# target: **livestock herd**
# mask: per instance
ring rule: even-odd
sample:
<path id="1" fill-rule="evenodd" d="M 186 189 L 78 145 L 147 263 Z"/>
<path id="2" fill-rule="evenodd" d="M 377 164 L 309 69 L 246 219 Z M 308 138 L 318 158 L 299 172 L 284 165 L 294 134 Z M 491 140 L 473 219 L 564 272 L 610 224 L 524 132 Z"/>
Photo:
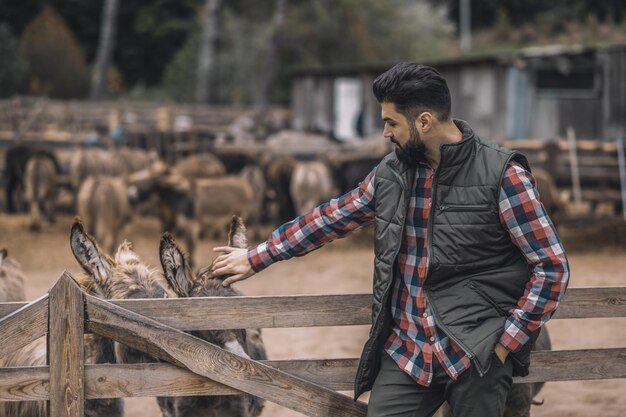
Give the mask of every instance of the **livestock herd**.
<path id="1" fill-rule="evenodd" d="M 109 251 L 113 251 L 121 241 L 125 228 L 136 214 L 150 214 L 158 217 L 163 231 L 170 231 L 183 241 L 192 261 L 198 240 L 206 236 L 218 238 L 225 232 L 224 227 L 233 213 L 241 216 L 258 235 L 258 226 L 263 223 L 276 225 L 289 220 L 356 186 L 376 164 L 377 158 L 333 160 L 327 157 L 314 160 L 300 160 L 285 156 L 267 156 L 253 157 L 243 154 L 236 158 L 231 155 L 220 158 L 210 153 L 200 153 L 185 157 L 172 164 L 166 164 L 155 152 L 128 148 L 111 149 L 91 148 L 74 150 L 63 160 L 50 150 L 19 146 L 6 152 L 5 165 L 6 206 L 9 211 L 15 210 L 20 200 L 30 213 L 32 229 L 38 230 L 54 220 L 58 190 L 62 185 L 72 196 L 71 209 L 82 218 L 88 231 Z"/>

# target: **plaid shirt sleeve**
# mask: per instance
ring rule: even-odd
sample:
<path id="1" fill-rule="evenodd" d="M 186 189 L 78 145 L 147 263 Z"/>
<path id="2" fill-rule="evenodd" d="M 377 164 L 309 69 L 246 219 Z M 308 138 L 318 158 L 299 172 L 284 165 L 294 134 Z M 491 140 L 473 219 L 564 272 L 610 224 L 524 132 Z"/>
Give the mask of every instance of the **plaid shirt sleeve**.
<path id="1" fill-rule="evenodd" d="M 253 270 L 258 273 L 275 262 L 306 254 L 337 238 L 343 237 L 352 231 L 370 224 L 374 219 L 374 189 L 376 168 L 374 168 L 357 188 L 338 198 L 325 203 L 309 212 L 281 226 L 272 233 L 269 240 L 249 249 L 247 255 Z"/>
<path id="2" fill-rule="evenodd" d="M 501 185 L 499 204 L 500 222 L 508 231 L 512 241 L 521 251 L 533 271 L 522 298 L 518 300 L 517 307 L 511 311 L 504 325 L 504 332 L 500 339 L 499 343 L 512 352 L 518 351 L 529 340 L 532 333 L 551 318 L 564 295 L 569 279 L 569 265 L 562 245 L 554 226 L 540 201 L 533 176 L 518 164 L 510 162 Z"/>

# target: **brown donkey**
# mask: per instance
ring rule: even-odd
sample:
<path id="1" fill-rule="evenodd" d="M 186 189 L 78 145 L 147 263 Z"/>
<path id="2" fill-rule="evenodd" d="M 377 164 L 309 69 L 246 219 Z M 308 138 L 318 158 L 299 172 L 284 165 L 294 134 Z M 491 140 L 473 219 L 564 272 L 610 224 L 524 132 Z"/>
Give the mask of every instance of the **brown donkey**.
<path id="1" fill-rule="evenodd" d="M 86 233 L 80 220 L 76 220 L 72 227 L 71 238 L 72 251 L 77 260 L 102 291 L 105 299 L 113 299 L 167 298 L 176 296 L 164 279 L 161 272 L 146 265 L 132 249 L 131 243 L 125 241 L 119 246 L 114 259 L 100 250 L 94 238 Z M 157 358 L 115 342 L 115 355 L 118 363 L 149 363 L 158 362 Z M 165 417 L 171 416 L 164 409 L 163 400 L 158 398 L 157 401 Z"/>
<path id="2" fill-rule="evenodd" d="M 46 365 L 47 351 L 46 337 L 42 337 L 34 341 L 25 347 L 0 358 L 0 367 L 23 366 L 41 366 Z M 85 363 L 92 364 L 112 363 L 116 362 L 112 341 L 94 334 L 85 334 L 84 351 Z M 45 401 L 25 401 L 23 402 L 12 402 L 0 403 L 0 417 L 44 417 L 49 416 Z M 103 416 L 120 417 L 124 416 L 123 403 L 122 399 L 96 399 L 85 401 L 84 410 L 84 415 L 88 417 Z M 87 270 L 88 274 L 77 277 L 77 282 L 85 292 L 101 298 L 105 295 L 102 290 L 96 283 L 91 272 Z M 20 276 L 19 282 L 23 281 L 22 273 L 16 270 L 17 266 L 13 261 L 11 265 L 11 274 Z M 4 273 L 7 266 L 5 262 L 1 262 L 3 266 L 0 278 Z M 108 269 L 115 268 L 109 257 Z M 23 288 L 15 291 L 22 294 L 21 299 L 23 299 Z M 5 300 L 0 295 L 0 301 Z M 14 296 L 12 300 L 17 301 Z"/>
<path id="3" fill-rule="evenodd" d="M 160 257 L 165 276 L 179 297 L 226 297 L 243 295 L 232 287 L 223 287 L 221 278 L 212 275 L 210 266 L 203 269 L 196 274 L 192 274 L 186 257 L 174 241 L 171 235 L 166 233 L 161 239 L 160 248 Z M 254 417 L 260 415 L 264 405 L 264 400 L 247 394 L 240 396 L 219 396 L 185 397 L 170 398 L 167 402 L 168 415 L 179 417 Z M 263 360 L 267 358 L 261 335 L 260 329 L 237 329 L 227 330 L 193 331 L 193 335 L 232 352 L 238 355 L 257 360 Z M 233 216 L 229 234 L 229 246 L 245 248 L 247 245 L 246 230 L 240 217 Z"/>

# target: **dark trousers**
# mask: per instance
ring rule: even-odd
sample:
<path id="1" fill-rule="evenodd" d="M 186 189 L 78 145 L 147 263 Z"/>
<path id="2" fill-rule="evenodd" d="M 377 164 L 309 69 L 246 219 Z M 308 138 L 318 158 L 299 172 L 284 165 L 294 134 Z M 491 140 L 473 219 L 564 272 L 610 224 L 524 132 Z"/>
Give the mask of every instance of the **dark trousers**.
<path id="1" fill-rule="evenodd" d="M 368 409 L 368 417 L 432 417 L 445 400 L 450 406 L 453 417 L 499 417 L 503 415 L 508 392 L 512 384 L 513 363 L 509 356 L 503 365 L 495 353 L 489 370 L 482 378 L 472 367 L 464 371 L 455 382 L 448 376 L 433 354 L 433 378 L 430 387 L 420 386 L 394 362 L 387 353 L 383 353 L 380 371 L 376 379 L 371 392 Z"/>

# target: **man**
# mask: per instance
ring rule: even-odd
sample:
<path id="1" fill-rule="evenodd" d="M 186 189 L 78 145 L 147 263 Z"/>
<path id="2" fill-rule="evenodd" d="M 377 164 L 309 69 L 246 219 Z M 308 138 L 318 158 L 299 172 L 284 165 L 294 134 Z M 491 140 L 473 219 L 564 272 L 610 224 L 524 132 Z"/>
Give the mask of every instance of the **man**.
<path id="1" fill-rule="evenodd" d="M 249 277 L 277 261 L 304 254 L 369 223 L 375 223 L 375 244 L 373 326 L 360 361 L 355 383 L 355 399 L 371 388 L 368 416 L 432 416 L 444 401 L 448 401 L 454 416 L 501 417 L 513 376 L 528 374 L 530 348 L 543 324 L 553 315 L 568 285 L 569 268 L 563 247 L 540 201 L 525 156 L 482 141 L 466 122 L 451 119 L 451 100 L 446 82 L 434 68 L 401 62 L 374 80 L 373 90 L 382 107 L 385 137 L 396 146 L 355 190 L 279 227 L 265 243 L 250 249 L 216 248 L 215 274 L 234 274 L 224 280 L 224 286 Z"/>

